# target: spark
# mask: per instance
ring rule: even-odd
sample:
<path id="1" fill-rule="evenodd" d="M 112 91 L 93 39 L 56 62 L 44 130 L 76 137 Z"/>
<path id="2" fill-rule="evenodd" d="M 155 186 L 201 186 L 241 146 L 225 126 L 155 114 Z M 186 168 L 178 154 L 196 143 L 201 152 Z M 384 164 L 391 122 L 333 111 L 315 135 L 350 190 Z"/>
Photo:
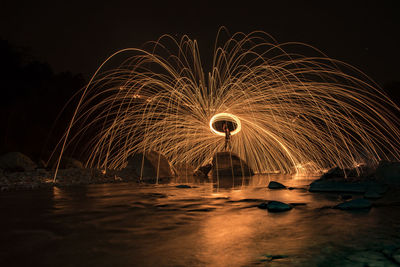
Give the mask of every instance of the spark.
<path id="1" fill-rule="evenodd" d="M 204 73 L 197 41 L 184 36 L 179 40 L 167 34 L 143 49 L 129 48 L 117 52 L 103 62 L 82 92 L 72 120 L 59 146 L 59 162 L 65 150 L 80 146 L 82 136 L 93 136 L 83 151 L 87 167 L 103 169 L 118 169 L 124 167 L 128 157 L 134 154 L 154 150 L 163 153 L 172 164 L 184 162 L 197 167 L 209 162 L 215 153 L 223 150 L 223 134 L 213 128 L 213 122 L 224 119 L 236 123 L 237 127 L 232 134 L 232 151 L 248 162 L 257 173 L 272 172 L 292 173 L 317 171 L 334 166 L 349 167 L 358 161 L 376 165 L 381 159 L 399 159 L 399 122 L 392 112 L 400 110 L 370 78 L 357 69 L 343 62 L 329 58 L 318 50 L 305 44 L 297 43 L 279 44 L 265 32 L 237 33 L 222 42 L 223 27 L 217 34 L 212 67 L 209 73 Z M 126 58 L 117 69 L 107 70 L 108 62 L 118 56 Z M 309 50 L 312 56 L 305 56 L 290 51 L 299 47 Z"/>

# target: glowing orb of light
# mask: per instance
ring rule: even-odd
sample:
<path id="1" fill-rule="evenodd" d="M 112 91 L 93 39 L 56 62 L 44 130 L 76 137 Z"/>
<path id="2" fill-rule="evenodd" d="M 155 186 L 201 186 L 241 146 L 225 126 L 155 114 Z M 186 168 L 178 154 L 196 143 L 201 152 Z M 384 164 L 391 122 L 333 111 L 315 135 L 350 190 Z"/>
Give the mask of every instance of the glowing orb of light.
<path id="1" fill-rule="evenodd" d="M 216 134 L 221 136 L 225 136 L 225 133 L 220 131 L 214 127 L 214 124 L 215 122 L 224 121 L 235 123 L 236 127 L 232 132 L 231 130 L 231 135 L 234 135 L 240 132 L 241 130 L 241 123 L 238 117 L 232 114 L 228 113 L 219 113 L 215 115 L 210 119 L 210 128 L 212 132 Z"/>

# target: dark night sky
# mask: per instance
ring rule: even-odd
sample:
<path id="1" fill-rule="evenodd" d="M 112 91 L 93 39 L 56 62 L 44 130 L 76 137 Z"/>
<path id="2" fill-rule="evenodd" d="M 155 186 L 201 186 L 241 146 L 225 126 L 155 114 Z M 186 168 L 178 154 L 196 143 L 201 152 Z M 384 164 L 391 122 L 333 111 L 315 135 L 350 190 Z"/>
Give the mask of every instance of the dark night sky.
<path id="1" fill-rule="evenodd" d="M 69 70 L 75 73 L 81 72 L 88 78 L 108 55 L 119 49 L 129 47 L 140 47 L 144 42 L 154 40 L 164 33 L 180 36 L 186 34 L 199 41 L 203 60 L 213 45 L 217 31 L 220 26 L 226 26 L 232 34 L 238 31 L 249 32 L 260 29 L 271 34 L 280 43 L 290 41 L 304 42 L 320 49 L 329 56 L 346 62 L 358 67 L 381 85 L 400 79 L 398 63 L 400 59 L 399 51 L 400 43 L 399 31 L 400 21 L 400 9 L 395 5 L 397 1 L 233 1 L 226 2 L 214 1 L 183 1 L 179 3 L 168 1 L 147 1 L 143 3 L 135 1 L 113 1 L 95 2 L 70 0 L 50 1 L 6 1 L 0 3 L 0 37 L 9 41 L 13 44 L 27 48 L 37 59 L 48 62 L 56 72 Z"/>

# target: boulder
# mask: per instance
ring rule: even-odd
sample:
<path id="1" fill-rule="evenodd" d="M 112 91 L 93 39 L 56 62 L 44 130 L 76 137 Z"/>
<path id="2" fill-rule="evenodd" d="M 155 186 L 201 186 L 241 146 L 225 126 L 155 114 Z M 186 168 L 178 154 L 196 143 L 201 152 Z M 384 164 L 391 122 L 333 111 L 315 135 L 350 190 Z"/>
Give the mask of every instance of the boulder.
<path id="1" fill-rule="evenodd" d="M 254 175 L 253 170 L 249 167 L 245 161 L 235 154 L 231 152 L 218 152 L 213 156 L 212 167 L 212 171 L 213 177 L 235 177 L 250 176 Z"/>
<path id="2" fill-rule="evenodd" d="M 200 177 L 204 177 L 204 178 L 208 177 L 208 173 L 210 172 L 212 168 L 212 164 L 208 164 L 204 165 L 200 167 L 195 171 L 193 175 L 196 176 Z"/>
<path id="3" fill-rule="evenodd" d="M 2 169 L 7 172 L 29 171 L 36 169 L 37 165 L 27 156 L 19 152 L 10 152 L 6 154 L 5 154 L 0 157 L 0 169 Z"/>
<path id="4" fill-rule="evenodd" d="M 345 173 L 344 173 L 343 169 L 342 169 L 338 167 L 335 167 L 330 169 L 319 178 L 323 180 L 334 178 L 339 178 L 345 177 Z"/>
<path id="5" fill-rule="evenodd" d="M 340 180 L 332 180 L 334 179 L 328 180 L 319 179 L 314 181 L 310 184 L 309 191 L 312 192 L 332 192 L 353 193 L 365 193 L 368 187 L 368 184 L 361 182 L 354 182 L 348 181 L 344 179 Z"/>
<path id="6" fill-rule="evenodd" d="M 346 178 L 357 178 L 362 177 L 364 178 L 369 177 L 373 174 L 374 170 L 375 169 L 364 164 L 363 164 L 359 166 L 354 168 L 348 168 L 342 169 L 338 167 L 336 167 L 332 168 L 325 173 L 321 175 L 320 179 L 325 180 L 329 179 Z"/>
<path id="7" fill-rule="evenodd" d="M 286 186 L 278 182 L 272 181 L 270 181 L 268 185 L 268 188 L 271 189 L 286 189 Z"/>
<path id="8" fill-rule="evenodd" d="M 335 206 L 334 208 L 344 210 L 352 210 L 363 209 L 367 209 L 371 208 L 372 205 L 370 201 L 366 199 L 362 198 L 358 198 L 345 202 L 341 203 Z"/>
<path id="9" fill-rule="evenodd" d="M 61 169 L 72 169 L 70 168 L 77 169 L 83 169 L 84 167 L 83 163 L 82 162 L 71 157 L 63 157 L 61 160 L 59 167 Z"/>
<path id="10" fill-rule="evenodd" d="M 164 155 L 158 152 L 154 151 L 150 151 L 145 153 L 139 153 L 135 154 L 127 159 L 127 164 L 125 168 L 118 172 L 118 176 L 128 179 L 139 178 L 146 179 L 169 178 L 174 176 L 169 162 Z"/>
<path id="11" fill-rule="evenodd" d="M 177 163 L 175 164 L 173 169 L 176 176 L 193 176 L 194 174 L 194 168 L 191 164 L 180 162 L 182 163 Z"/>
<path id="12" fill-rule="evenodd" d="M 261 209 L 266 209 L 271 212 L 280 212 L 287 211 L 292 209 L 292 206 L 289 205 L 285 203 L 277 201 L 270 201 L 267 203 L 261 203 L 258 207 Z"/>

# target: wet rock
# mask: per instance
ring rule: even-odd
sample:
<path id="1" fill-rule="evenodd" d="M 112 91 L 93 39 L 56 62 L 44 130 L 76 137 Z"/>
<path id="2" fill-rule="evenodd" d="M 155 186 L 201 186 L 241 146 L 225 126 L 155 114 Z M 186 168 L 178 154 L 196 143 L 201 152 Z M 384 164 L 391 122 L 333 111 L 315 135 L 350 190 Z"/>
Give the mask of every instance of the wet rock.
<path id="1" fill-rule="evenodd" d="M 366 199 L 362 198 L 356 198 L 358 199 L 349 200 L 351 201 L 341 203 L 335 206 L 334 208 L 344 210 L 352 210 L 363 209 L 367 209 L 371 208 L 372 205 L 370 201 Z"/>
<path id="2" fill-rule="evenodd" d="M 312 192 L 336 192 L 357 193 L 365 193 L 368 187 L 368 183 L 360 182 L 361 181 L 355 182 L 348 181 L 344 179 L 338 180 L 334 179 L 328 180 L 319 179 L 314 181 L 310 184 L 309 191 Z"/>
<path id="3" fill-rule="evenodd" d="M 231 152 L 218 152 L 213 156 L 212 166 L 212 171 L 213 177 L 233 177 L 250 176 L 254 175 L 253 170 L 249 167 L 245 161 L 235 154 Z"/>
<path id="4" fill-rule="evenodd" d="M 259 261 L 264 262 L 269 262 L 277 259 L 281 259 L 288 258 L 288 256 L 286 255 L 276 255 L 264 254 L 262 259 Z"/>
<path id="5" fill-rule="evenodd" d="M 170 164 L 164 155 L 158 152 L 154 151 L 150 151 L 145 153 L 139 153 L 134 155 L 127 160 L 127 165 L 125 168 L 118 172 L 117 176 L 127 179 L 136 179 L 140 178 L 146 180 L 146 179 L 167 178 L 173 177 L 173 175 Z"/>
<path id="6" fill-rule="evenodd" d="M 352 197 L 352 195 L 346 194 L 341 194 L 340 197 L 340 199 L 347 200 L 351 199 Z"/>
<path id="7" fill-rule="evenodd" d="M 195 171 L 193 175 L 198 177 L 202 177 L 204 178 L 208 177 L 208 175 L 212 168 L 212 164 L 207 164 L 205 165 L 200 167 Z"/>
<path id="8" fill-rule="evenodd" d="M 261 202 L 258 206 L 258 208 L 263 209 L 267 209 L 267 204 L 269 203 L 264 202 L 262 204 Z"/>
<path id="9" fill-rule="evenodd" d="M 368 191 L 364 194 L 364 198 L 373 199 L 377 199 L 382 198 L 382 195 L 375 191 Z"/>
<path id="10" fill-rule="evenodd" d="M 382 198 L 384 194 L 388 191 L 388 186 L 384 184 L 378 183 L 372 182 L 374 183 L 369 183 L 366 191 L 364 195 L 365 198 L 376 199 Z"/>
<path id="11" fill-rule="evenodd" d="M 187 185 L 177 185 L 176 188 L 193 188 L 191 186 Z"/>
<path id="12" fill-rule="evenodd" d="M 268 185 L 268 188 L 271 189 L 287 189 L 285 188 L 287 187 L 282 184 L 278 182 L 274 181 L 270 181 Z"/>
<path id="13" fill-rule="evenodd" d="M 258 205 L 258 208 L 262 209 L 266 209 L 271 212 L 281 212 L 291 210 L 292 208 L 291 206 L 285 203 L 277 201 L 268 201 L 270 202 L 266 203 L 265 202 Z"/>
<path id="14" fill-rule="evenodd" d="M 0 157 L 0 168 L 7 172 L 29 171 L 32 171 L 37 167 L 35 163 L 27 156 L 19 152 L 10 152 L 6 154 L 5 154 Z"/>
<path id="15" fill-rule="evenodd" d="M 375 183 L 370 183 L 367 191 L 374 191 L 380 194 L 384 194 L 388 191 L 389 187 L 388 185 L 380 183 L 377 183 L 373 182 Z"/>

